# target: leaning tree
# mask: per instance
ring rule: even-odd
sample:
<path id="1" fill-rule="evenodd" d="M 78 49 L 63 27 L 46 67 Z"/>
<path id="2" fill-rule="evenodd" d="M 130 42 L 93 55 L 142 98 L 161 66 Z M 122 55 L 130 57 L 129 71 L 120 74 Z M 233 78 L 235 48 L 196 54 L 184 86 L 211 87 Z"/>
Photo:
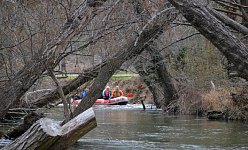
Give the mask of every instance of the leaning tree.
<path id="1" fill-rule="evenodd" d="M 46 2 L 35 1 L 34 3 L 29 3 L 29 1 L 20 1 L 16 2 L 6 1 L 2 1 L 1 4 L 4 7 L 1 7 L 4 15 L 1 16 L 3 21 L 1 28 L 1 36 L 4 38 L 1 46 L 3 60 L 1 63 L 1 72 L 3 72 L 1 79 L 1 89 L 0 93 L 2 106 L 1 104 L 0 118 L 3 118 L 8 110 L 14 103 L 18 103 L 20 99 L 48 68 L 52 69 L 56 67 L 59 62 L 65 57 L 78 50 L 83 49 L 103 36 L 109 30 L 106 28 L 102 30 L 98 30 L 94 35 L 83 32 L 96 16 L 108 10 L 101 8 L 91 7 L 89 2 L 81 1 L 66 1 L 56 2 L 52 1 Z M 80 39 L 83 35 L 84 41 L 80 44 L 77 42 L 72 42 L 72 39 Z M 72 47 L 77 47 L 76 50 L 69 49 Z"/>
<path id="2" fill-rule="evenodd" d="M 211 8 L 207 5 L 202 5 L 197 2 L 193 1 L 185 0 L 169 0 L 182 14 L 187 20 L 189 22 L 204 36 L 210 41 L 211 41 L 216 48 L 223 53 L 224 56 L 235 65 L 239 76 L 247 80 L 248 78 L 248 59 L 247 61 L 248 54 L 248 50 L 245 44 L 230 31 L 227 25 L 236 30 L 241 29 L 247 31 L 247 28 L 237 23 L 231 19 L 228 19 Z M 229 24 L 226 25 L 227 21 Z"/>

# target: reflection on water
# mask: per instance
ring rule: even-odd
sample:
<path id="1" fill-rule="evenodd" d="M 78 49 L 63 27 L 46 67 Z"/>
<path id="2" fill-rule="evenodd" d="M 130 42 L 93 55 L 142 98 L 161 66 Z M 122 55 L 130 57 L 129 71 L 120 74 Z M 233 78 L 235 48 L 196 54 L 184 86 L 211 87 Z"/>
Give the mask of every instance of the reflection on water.
<path id="1" fill-rule="evenodd" d="M 91 131 L 70 148 L 70 150 L 87 149 L 85 150 L 94 149 L 106 150 L 113 149 L 124 150 L 141 149 L 148 150 L 152 149 L 156 150 L 169 149 L 186 149 L 190 150 L 192 149 L 199 150 L 212 149 L 216 150 L 223 149 L 248 149 L 248 125 L 237 122 L 229 122 L 209 121 L 205 118 L 198 118 L 194 116 L 170 116 L 162 113 L 161 111 L 153 109 L 149 109 L 146 111 L 142 111 L 142 106 L 138 105 L 128 105 L 126 106 L 95 106 L 94 109 L 97 117 L 98 127 Z M 62 108 L 51 109 L 47 115 L 50 117 L 54 117 L 58 119 L 62 119 Z"/>

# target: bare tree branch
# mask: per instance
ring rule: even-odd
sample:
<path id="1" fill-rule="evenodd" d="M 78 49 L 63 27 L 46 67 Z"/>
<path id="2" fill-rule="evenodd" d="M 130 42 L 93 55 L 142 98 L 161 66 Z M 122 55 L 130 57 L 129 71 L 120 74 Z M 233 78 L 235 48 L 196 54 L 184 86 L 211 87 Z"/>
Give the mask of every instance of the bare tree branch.
<path id="1" fill-rule="evenodd" d="M 218 19 L 228 26 L 229 26 L 233 29 L 235 29 L 235 30 L 240 32 L 244 34 L 245 35 L 247 35 L 248 33 L 248 28 L 242 25 L 228 17 L 214 10 L 210 9 L 209 10 L 211 14 L 212 14 Z"/>

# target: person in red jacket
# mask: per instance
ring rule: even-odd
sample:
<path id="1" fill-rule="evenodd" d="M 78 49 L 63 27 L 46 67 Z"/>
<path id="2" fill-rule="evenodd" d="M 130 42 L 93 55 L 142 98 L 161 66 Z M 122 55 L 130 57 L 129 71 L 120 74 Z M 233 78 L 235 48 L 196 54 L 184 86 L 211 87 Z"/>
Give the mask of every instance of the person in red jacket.
<path id="1" fill-rule="evenodd" d="M 111 99 L 112 95 L 112 93 L 109 86 L 106 86 L 105 90 L 103 90 L 102 94 L 102 98 L 106 100 Z"/>

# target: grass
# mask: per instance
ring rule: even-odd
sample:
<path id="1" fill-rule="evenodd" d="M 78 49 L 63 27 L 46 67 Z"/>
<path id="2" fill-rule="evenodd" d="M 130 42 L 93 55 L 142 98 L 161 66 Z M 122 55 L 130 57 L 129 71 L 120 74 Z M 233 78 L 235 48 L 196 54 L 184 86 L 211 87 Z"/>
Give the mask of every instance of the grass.
<path id="1" fill-rule="evenodd" d="M 131 79 L 132 77 L 136 77 L 140 75 L 132 73 L 117 73 L 119 74 L 114 74 L 112 77 L 112 79 L 125 80 Z"/>
<path id="2" fill-rule="evenodd" d="M 223 112 L 228 108 L 230 109 L 232 106 L 233 105 L 232 102 L 230 95 L 230 89 L 221 89 L 223 90 L 218 90 L 216 91 L 212 90 L 207 93 L 204 95 L 203 96 L 203 103 L 205 110 L 214 110 Z"/>
<path id="3" fill-rule="evenodd" d="M 127 80 L 133 78 L 131 77 L 136 77 L 140 75 L 133 73 L 116 73 L 118 74 L 114 74 L 111 78 L 112 79 L 123 80 Z M 72 80 L 76 78 L 78 75 L 79 74 L 67 74 L 67 78 L 68 80 Z M 60 78 L 63 76 L 61 75 L 55 75 L 59 78 Z"/>

